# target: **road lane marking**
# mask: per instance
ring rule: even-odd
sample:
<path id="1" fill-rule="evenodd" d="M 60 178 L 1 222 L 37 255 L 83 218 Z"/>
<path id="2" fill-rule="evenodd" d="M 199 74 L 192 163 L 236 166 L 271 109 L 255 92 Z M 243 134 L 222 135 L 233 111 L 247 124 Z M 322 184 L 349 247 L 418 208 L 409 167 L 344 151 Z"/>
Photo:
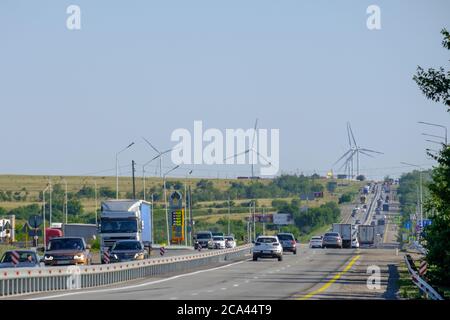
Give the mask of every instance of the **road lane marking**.
<path id="1" fill-rule="evenodd" d="M 232 286 L 236 287 L 239 287 L 239 284 L 235 284 Z"/>
<path id="2" fill-rule="evenodd" d="M 240 264 L 249 261 L 245 260 L 223 266 L 213 268 L 204 270 L 201 270 L 189 273 L 179 275 L 163 279 L 142 283 L 140 284 L 121 287 L 103 289 L 80 291 L 60 294 L 56 295 L 40 297 L 32 298 L 28 300 L 43 300 L 63 297 L 66 296 L 85 294 L 98 293 L 107 292 L 128 290 L 151 285 L 165 282 L 177 279 L 202 273 L 221 269 Z"/>
<path id="3" fill-rule="evenodd" d="M 327 289 L 335 282 L 339 279 L 347 272 L 360 257 L 360 255 L 354 256 L 351 260 L 344 269 L 344 270 L 340 272 L 331 279 L 324 285 L 320 288 L 310 293 L 305 295 L 302 297 L 298 298 L 298 300 L 306 300 L 326 290 Z"/>

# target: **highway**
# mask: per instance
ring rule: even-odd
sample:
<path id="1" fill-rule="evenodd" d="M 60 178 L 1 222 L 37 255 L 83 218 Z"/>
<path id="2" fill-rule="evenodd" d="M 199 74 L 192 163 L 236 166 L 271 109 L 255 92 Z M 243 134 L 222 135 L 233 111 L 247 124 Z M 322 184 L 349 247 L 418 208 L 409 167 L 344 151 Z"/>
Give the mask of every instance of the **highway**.
<path id="1" fill-rule="evenodd" d="M 197 269 L 186 273 L 172 274 L 135 281 L 120 285 L 70 292 L 57 292 L 27 296 L 28 299 L 135 299 L 176 300 L 180 299 L 197 300 L 211 299 L 215 300 L 246 299 L 266 300 L 279 299 L 396 299 L 396 267 L 402 258 L 395 249 L 396 227 L 388 224 L 383 238 L 384 242 L 376 248 L 346 249 L 311 249 L 302 243 L 297 255 L 286 253 L 282 262 L 270 259 L 251 261 L 250 254 L 246 260 L 212 265 L 205 269 Z M 368 288 L 367 283 L 369 266 L 377 266 L 379 270 L 380 288 Z M 378 198 L 378 191 L 373 197 Z M 347 212 L 343 219 L 347 219 Z M 370 218 L 370 210 L 367 217 Z"/>

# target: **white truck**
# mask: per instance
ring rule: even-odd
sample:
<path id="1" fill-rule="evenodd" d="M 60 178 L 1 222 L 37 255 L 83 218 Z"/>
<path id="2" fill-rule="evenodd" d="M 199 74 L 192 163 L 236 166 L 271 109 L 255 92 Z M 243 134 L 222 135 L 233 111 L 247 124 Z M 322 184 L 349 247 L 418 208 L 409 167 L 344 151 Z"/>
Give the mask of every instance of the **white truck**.
<path id="1" fill-rule="evenodd" d="M 146 248 L 150 251 L 153 240 L 153 219 L 151 203 L 141 200 L 109 200 L 102 202 L 101 207 L 99 230 L 101 253 L 101 262 L 106 263 L 103 259 L 105 251 L 110 251 L 115 242 L 119 240 L 138 240 L 142 242 Z"/>
<path id="2" fill-rule="evenodd" d="M 375 230 L 375 226 L 369 225 L 359 225 L 358 230 L 358 239 L 360 244 L 368 245 L 372 245 L 375 244 L 375 237 L 376 235 Z"/>
<path id="3" fill-rule="evenodd" d="M 351 248 L 352 239 L 353 231 L 352 224 L 348 224 L 334 223 L 332 229 L 333 232 L 337 232 L 341 235 L 342 241 L 342 247 L 345 248 Z"/>

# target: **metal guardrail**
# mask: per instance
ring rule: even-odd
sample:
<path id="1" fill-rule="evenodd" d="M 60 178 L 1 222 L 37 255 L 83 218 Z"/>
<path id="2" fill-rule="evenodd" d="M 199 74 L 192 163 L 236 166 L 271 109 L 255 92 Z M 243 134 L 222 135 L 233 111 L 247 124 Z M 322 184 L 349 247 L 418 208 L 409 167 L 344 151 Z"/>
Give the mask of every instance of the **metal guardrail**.
<path id="1" fill-rule="evenodd" d="M 426 249 L 416 241 L 415 240 L 412 244 L 412 246 L 422 254 L 427 256 L 428 250 Z"/>
<path id="2" fill-rule="evenodd" d="M 405 255 L 405 261 L 409 272 L 412 278 L 413 283 L 432 300 L 444 300 L 440 294 L 435 291 L 425 280 L 420 277 L 417 271 L 412 259 L 410 255 Z"/>
<path id="3" fill-rule="evenodd" d="M 0 297 L 17 296 L 26 294 L 66 290 L 73 290 L 103 286 L 175 272 L 179 272 L 209 265 L 215 263 L 225 261 L 243 259 L 250 251 L 253 245 L 245 245 L 236 248 L 203 252 L 197 254 L 144 260 L 109 264 L 86 266 L 44 267 L 36 268 L 10 268 L 0 269 Z"/>

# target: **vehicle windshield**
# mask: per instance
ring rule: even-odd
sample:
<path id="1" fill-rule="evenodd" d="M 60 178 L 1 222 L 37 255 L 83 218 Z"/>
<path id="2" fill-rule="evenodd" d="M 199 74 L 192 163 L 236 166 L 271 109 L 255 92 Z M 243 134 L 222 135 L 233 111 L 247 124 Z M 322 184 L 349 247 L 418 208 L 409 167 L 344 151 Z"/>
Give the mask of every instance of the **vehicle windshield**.
<path id="1" fill-rule="evenodd" d="M 82 240 L 83 239 L 75 238 L 60 238 L 58 239 L 51 239 L 49 243 L 48 250 L 48 251 L 61 250 L 84 250 L 84 244 Z"/>
<path id="2" fill-rule="evenodd" d="M 281 240 L 294 240 L 294 237 L 292 235 L 288 234 L 281 234 L 277 235 L 278 239 Z"/>
<path id="3" fill-rule="evenodd" d="M 323 236 L 330 237 L 337 237 L 340 235 L 337 233 L 327 233 Z"/>
<path id="4" fill-rule="evenodd" d="M 102 219 L 101 222 L 101 232 L 104 233 L 133 233 L 137 232 L 137 220 L 135 219 Z"/>
<path id="5" fill-rule="evenodd" d="M 258 237 L 257 242 L 262 243 L 273 243 L 277 242 L 277 239 L 275 238 L 263 237 L 265 238 L 259 238 Z"/>
<path id="6" fill-rule="evenodd" d="M 223 241 L 224 239 L 224 237 L 220 236 L 217 236 L 213 237 L 213 240 L 216 241 Z"/>
<path id="7" fill-rule="evenodd" d="M 27 263 L 25 262 L 33 263 L 37 262 L 37 261 L 35 253 L 31 252 L 17 252 L 19 256 L 19 260 L 18 258 L 19 263 Z M 12 252 L 6 252 L 3 256 L 0 262 L 1 263 L 13 263 Z"/>
<path id="8" fill-rule="evenodd" d="M 211 237 L 211 235 L 207 233 L 199 233 L 201 234 L 197 234 L 197 239 L 210 239 Z"/>
<path id="9" fill-rule="evenodd" d="M 315 236 L 310 239 L 312 240 L 321 240 L 321 237 L 319 236 Z"/>
<path id="10" fill-rule="evenodd" d="M 141 250 L 142 248 L 142 246 L 140 242 L 138 241 L 123 241 L 121 242 L 116 242 L 112 249 L 113 250 Z"/>
<path id="11" fill-rule="evenodd" d="M 234 241 L 234 238 L 232 237 L 225 237 L 226 240 L 230 241 Z"/>

